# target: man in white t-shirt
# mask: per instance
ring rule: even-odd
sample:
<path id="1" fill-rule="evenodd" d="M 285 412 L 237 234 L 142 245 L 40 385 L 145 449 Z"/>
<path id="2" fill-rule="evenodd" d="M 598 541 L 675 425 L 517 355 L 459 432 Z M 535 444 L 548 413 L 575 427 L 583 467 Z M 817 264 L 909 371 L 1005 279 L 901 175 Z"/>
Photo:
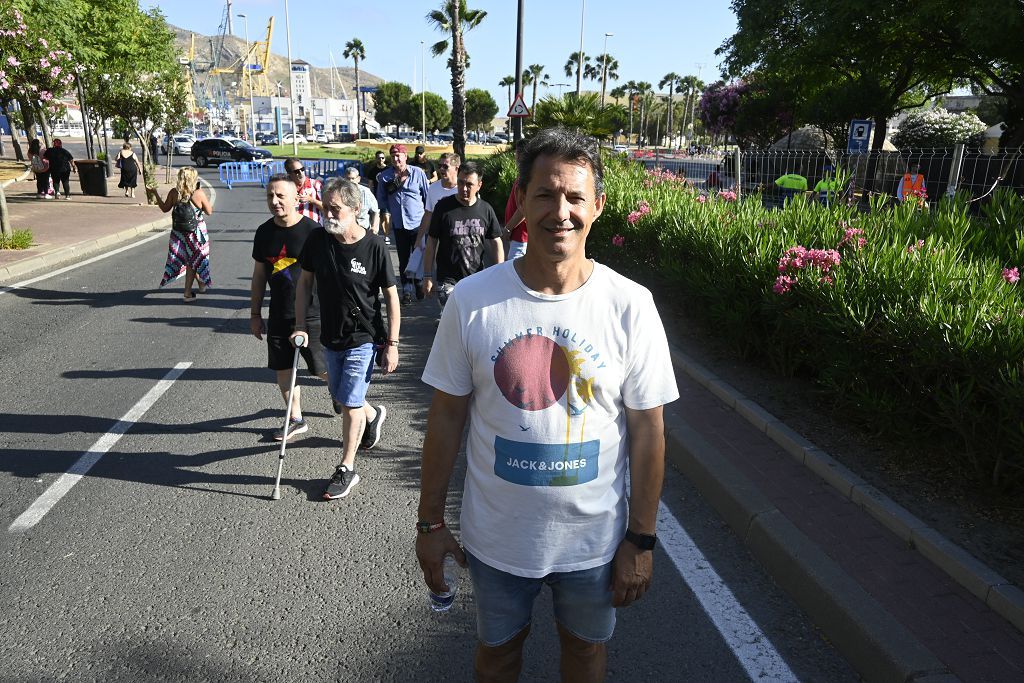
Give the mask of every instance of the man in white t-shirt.
<path id="1" fill-rule="evenodd" d="M 470 570 L 477 607 L 478 646 L 475 663 L 478 680 L 515 680 L 522 666 L 522 648 L 529 631 L 533 600 L 544 584 L 551 586 L 562 654 L 561 670 L 582 681 L 603 681 L 616 607 L 627 606 L 644 594 L 651 579 L 657 510 L 664 472 L 663 405 L 678 398 L 665 332 L 649 291 L 584 255 L 587 236 L 604 207 L 603 170 L 596 140 L 558 127 L 540 132 L 525 143 L 519 157 L 518 199 L 530 228 L 530 248 L 523 257 L 489 268 L 459 281 L 446 305 L 422 378 L 434 391 L 423 452 L 416 552 L 429 589 L 444 592 L 442 561 L 448 552 Z M 467 469 L 460 524 L 463 549 L 443 524 L 447 489 L 468 419 Z M 631 483 L 628 505 L 625 482 L 628 469 Z"/>

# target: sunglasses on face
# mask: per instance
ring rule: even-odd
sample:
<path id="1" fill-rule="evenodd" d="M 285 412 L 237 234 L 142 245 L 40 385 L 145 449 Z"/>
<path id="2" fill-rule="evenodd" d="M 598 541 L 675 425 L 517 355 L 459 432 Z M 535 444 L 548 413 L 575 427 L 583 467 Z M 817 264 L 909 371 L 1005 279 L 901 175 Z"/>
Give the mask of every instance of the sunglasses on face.
<path id="1" fill-rule="evenodd" d="M 450 168 L 449 164 L 439 164 L 438 168 L 443 171 L 447 170 Z"/>
<path id="2" fill-rule="evenodd" d="M 297 167 L 299 168 L 294 168 L 290 170 L 290 173 L 295 174 L 302 174 L 304 171 L 304 167 Z"/>

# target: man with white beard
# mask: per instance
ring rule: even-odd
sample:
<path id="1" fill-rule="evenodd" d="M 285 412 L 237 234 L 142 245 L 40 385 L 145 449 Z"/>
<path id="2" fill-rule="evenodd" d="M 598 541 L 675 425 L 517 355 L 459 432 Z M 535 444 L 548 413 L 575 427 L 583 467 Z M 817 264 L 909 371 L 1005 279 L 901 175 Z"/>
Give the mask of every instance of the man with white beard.
<path id="1" fill-rule="evenodd" d="M 376 361 L 385 375 L 397 369 L 400 321 L 399 302 L 394 273 L 386 246 L 355 221 L 361 206 L 361 192 L 353 182 L 333 177 L 323 187 L 324 228 L 311 232 L 299 257 L 302 270 L 296 289 L 296 333 L 307 331 L 307 303 L 315 282 L 321 317 L 321 337 L 328 368 L 328 380 L 332 396 L 342 407 L 343 425 L 343 451 L 341 461 L 323 495 L 325 501 L 345 497 L 360 480 L 354 466 L 357 447 L 371 448 L 377 444 L 387 412 L 385 406 L 372 407 L 364 401 Z M 383 322 L 379 293 L 383 289 L 387 313 L 387 325 Z"/>

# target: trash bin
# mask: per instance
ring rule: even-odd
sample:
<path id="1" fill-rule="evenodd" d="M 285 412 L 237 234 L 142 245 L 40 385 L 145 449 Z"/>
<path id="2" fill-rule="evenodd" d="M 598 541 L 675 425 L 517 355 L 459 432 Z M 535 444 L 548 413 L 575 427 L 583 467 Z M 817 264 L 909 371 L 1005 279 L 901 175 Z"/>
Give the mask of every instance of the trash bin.
<path id="1" fill-rule="evenodd" d="M 108 196 L 106 174 L 105 162 L 95 159 L 82 159 L 76 161 L 80 184 L 83 195 L 104 196 Z"/>

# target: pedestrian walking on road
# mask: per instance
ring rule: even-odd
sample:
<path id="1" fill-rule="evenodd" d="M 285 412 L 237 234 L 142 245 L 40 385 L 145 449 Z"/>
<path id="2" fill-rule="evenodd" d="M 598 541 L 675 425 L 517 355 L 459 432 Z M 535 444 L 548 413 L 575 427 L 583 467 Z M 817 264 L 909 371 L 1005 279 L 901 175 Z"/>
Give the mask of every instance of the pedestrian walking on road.
<path id="1" fill-rule="evenodd" d="M 308 176 L 304 163 L 299 158 L 291 157 L 285 160 L 284 169 L 295 185 L 297 194 L 297 207 L 300 214 L 311 219 L 318 224 L 322 224 L 322 200 L 321 196 L 322 186 L 321 181 Z"/>
<path id="2" fill-rule="evenodd" d="M 288 400 L 294 354 L 289 338 L 295 330 L 296 285 L 302 273 L 298 258 L 308 238 L 320 225 L 297 211 L 297 193 L 293 179 L 284 173 L 270 177 L 266 189 L 266 201 L 272 217 L 257 228 L 254 236 L 252 255 L 255 262 L 250 290 L 250 331 L 260 341 L 266 335 L 268 354 L 268 367 L 276 373 L 276 381 L 284 400 Z M 310 292 L 306 305 L 306 325 L 309 332 L 308 343 L 299 349 L 309 372 L 327 381 L 327 367 L 321 342 L 319 305 L 314 292 Z M 288 430 L 280 429 L 275 432 L 274 439 L 280 441 L 308 431 L 301 407 L 301 387 L 296 385 L 293 392 Z M 262 315 L 262 303 L 269 283 L 271 296 L 266 325 Z M 336 405 L 335 412 L 341 412 L 340 405 Z"/>
<path id="3" fill-rule="evenodd" d="M 182 167 L 178 173 L 176 186 L 170 190 L 164 200 L 160 199 L 158 190 L 153 190 L 156 201 L 163 212 L 172 211 L 172 227 L 169 240 L 168 254 L 163 277 L 160 284 L 161 288 L 184 275 L 184 301 L 189 304 L 197 299 L 192 285 L 198 280 L 198 293 L 205 293 L 212 283 L 209 265 L 210 246 L 205 217 L 212 214 L 213 209 L 209 199 L 199 185 L 198 173 L 194 167 Z"/>
<path id="4" fill-rule="evenodd" d="M 379 233 L 380 213 L 376 199 L 371 191 L 360 182 L 360 172 L 358 166 L 350 165 L 344 170 L 344 178 L 357 185 L 361 198 L 361 207 L 356 219 L 360 226 L 367 229 L 375 236 Z"/>
<path id="5" fill-rule="evenodd" d="M 389 149 L 393 166 L 378 173 L 376 195 L 382 215 L 382 227 L 385 233 L 393 235 L 398 256 L 398 263 L 402 286 L 402 299 L 404 303 L 411 303 L 414 290 L 418 299 L 422 299 L 422 292 L 417 281 L 406 274 L 408 262 L 425 209 L 428 191 L 427 177 L 421 168 L 409 165 L 406 147 L 401 144 L 394 144 Z"/>
<path id="6" fill-rule="evenodd" d="M 56 198 L 62 185 L 65 200 L 70 200 L 70 176 L 72 172 L 77 173 L 77 167 L 72 155 L 63 145 L 61 139 L 53 139 L 53 146 L 44 152 L 43 157 L 47 160 Z"/>
<path id="7" fill-rule="evenodd" d="M 325 348 L 329 386 L 333 400 L 340 404 L 343 421 L 343 450 L 341 460 L 323 494 L 324 499 L 331 500 L 347 496 L 360 479 L 355 467 L 357 447 L 372 448 L 379 442 L 387 411 L 384 405 L 372 406 L 365 401 L 376 359 L 383 373 L 388 374 L 397 369 L 400 322 L 399 303 L 393 268 L 386 245 L 356 222 L 361 200 L 358 185 L 335 176 L 323 188 L 325 226 L 311 233 L 299 257 L 302 270 L 296 289 L 295 328 L 292 338 L 301 333 L 309 334 L 308 303 L 315 288 L 321 316 L 320 340 Z M 387 313 L 386 327 L 381 314 L 380 291 L 384 294 Z"/>
<path id="8" fill-rule="evenodd" d="M 37 195 L 38 199 L 46 199 L 51 198 L 50 191 L 50 182 L 49 161 L 44 158 L 39 139 L 37 138 L 30 141 L 28 149 L 30 161 L 30 167 L 35 176 Z"/>
<path id="9" fill-rule="evenodd" d="M 117 158 L 116 164 L 120 172 L 120 178 L 118 187 L 124 189 L 124 196 L 134 198 L 138 177 L 142 171 L 138 158 L 133 151 L 130 142 L 124 142 Z"/>
<path id="10" fill-rule="evenodd" d="M 432 296 L 435 290 L 432 272 L 435 262 L 437 267 L 437 294 L 442 312 L 451 293 L 458 282 L 484 268 L 484 254 L 489 252 L 492 263 L 497 264 L 503 263 L 502 227 L 491 205 L 478 196 L 482 184 L 481 171 L 474 162 L 467 162 L 459 168 L 457 193 L 439 200 L 433 210 L 423 262 L 425 296 Z"/>
<path id="11" fill-rule="evenodd" d="M 606 203 L 598 141 L 565 128 L 542 130 L 525 142 L 518 161 L 520 203 L 530 229 L 530 248 L 523 256 L 469 276 L 455 288 L 442 315 L 422 379 L 434 389 L 423 449 L 416 553 L 428 588 L 438 595 L 446 591 L 442 565 L 447 553 L 469 569 L 476 603 L 478 644 L 475 662 L 477 680 L 516 681 L 522 665 L 522 646 L 529 632 L 533 601 L 545 584 L 552 590 L 561 650 L 562 680 L 604 681 L 607 654 L 604 643 L 612 637 L 617 609 L 642 598 L 651 581 L 657 514 L 664 469 L 663 405 L 678 398 L 665 332 L 650 291 L 585 256 L 586 238 Z M 468 418 L 467 468 L 461 518 L 462 548 L 445 525 L 446 496 Z M 631 482 L 628 506 L 626 495 L 627 468 Z"/>

